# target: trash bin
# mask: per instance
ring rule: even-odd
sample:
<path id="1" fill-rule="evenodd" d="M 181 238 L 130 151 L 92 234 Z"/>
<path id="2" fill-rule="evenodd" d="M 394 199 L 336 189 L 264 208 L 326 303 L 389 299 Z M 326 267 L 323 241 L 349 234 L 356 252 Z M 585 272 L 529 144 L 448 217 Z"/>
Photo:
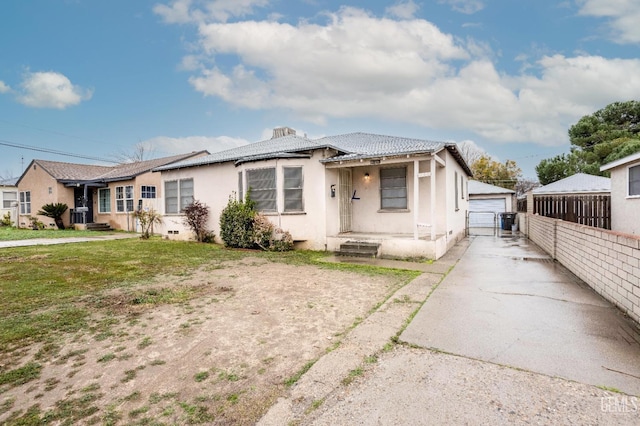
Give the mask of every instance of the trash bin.
<path id="1" fill-rule="evenodd" d="M 512 230 L 512 226 L 515 222 L 516 213 L 506 213 L 506 212 L 500 214 L 501 220 L 501 229 L 510 231 Z"/>

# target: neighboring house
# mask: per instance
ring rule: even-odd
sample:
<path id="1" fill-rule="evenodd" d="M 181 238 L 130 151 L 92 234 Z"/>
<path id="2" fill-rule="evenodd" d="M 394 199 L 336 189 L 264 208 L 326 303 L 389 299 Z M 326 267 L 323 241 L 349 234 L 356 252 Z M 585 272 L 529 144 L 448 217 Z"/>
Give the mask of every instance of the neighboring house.
<path id="1" fill-rule="evenodd" d="M 373 242 L 380 245 L 378 254 L 384 256 L 419 256 L 439 258 L 464 235 L 468 200 L 465 196 L 466 183 L 471 173 L 454 144 L 362 133 L 331 136 L 313 140 L 298 136 L 290 128 L 277 128 L 272 139 L 157 168 L 161 173 L 165 192 L 164 219 L 164 233 L 172 238 L 191 238 L 191 233 L 185 226 L 181 212 L 191 200 L 191 195 L 210 207 L 209 229 L 219 236 L 219 218 L 230 197 L 242 199 L 248 189 L 258 208 L 277 226 L 290 232 L 299 248 L 335 251 L 347 241 Z"/>
<path id="2" fill-rule="evenodd" d="M 471 228 L 491 228 L 499 226 L 499 214 L 506 212 L 516 212 L 514 199 L 515 195 L 515 191 L 492 185 L 478 181 L 470 180 L 468 185 L 469 203 L 468 226 Z"/>
<path id="3" fill-rule="evenodd" d="M 581 173 L 578 173 L 568 177 L 544 186 L 533 189 L 530 196 L 531 206 L 527 209 L 532 213 L 599 228 L 610 229 L 611 225 L 611 182 L 609 178 Z"/>
<path id="4" fill-rule="evenodd" d="M 153 168 L 208 154 L 207 150 L 186 154 L 109 166 L 86 165 L 42 160 L 33 160 L 29 165 L 17 182 L 19 193 L 19 227 L 30 227 L 30 217 L 36 217 L 47 226 L 54 227 L 53 220 L 36 214 L 46 203 L 63 203 L 70 207 L 63 217 L 64 226 L 76 225 L 85 226 L 89 224 L 105 224 L 114 229 L 136 231 L 136 224 L 131 214 L 137 208 L 153 208 L 160 212 L 160 175 L 150 172 Z"/>
<path id="5" fill-rule="evenodd" d="M 18 218 L 18 197 L 17 178 L 13 178 L 9 179 L 4 179 L 0 180 L 0 219 L 4 218 L 7 212 L 10 216 L 13 226 L 16 226 Z"/>
<path id="6" fill-rule="evenodd" d="M 611 189 L 611 181 L 609 178 L 581 173 L 578 173 L 544 186 L 539 187 L 532 190 L 533 196 L 543 196 L 541 195 L 554 196 L 583 195 L 610 195 Z"/>
<path id="7" fill-rule="evenodd" d="M 640 220 L 637 219 L 640 215 L 640 153 L 636 153 L 605 165 L 601 167 L 601 171 L 610 171 L 611 175 L 611 229 L 620 232 L 630 234 L 640 235 Z"/>

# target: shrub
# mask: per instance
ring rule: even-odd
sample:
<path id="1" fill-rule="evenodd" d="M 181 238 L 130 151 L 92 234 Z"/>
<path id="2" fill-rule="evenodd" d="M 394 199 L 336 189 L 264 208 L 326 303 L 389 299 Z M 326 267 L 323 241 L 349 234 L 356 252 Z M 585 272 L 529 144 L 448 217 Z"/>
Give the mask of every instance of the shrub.
<path id="1" fill-rule="evenodd" d="M 48 203 L 50 204 L 43 205 L 40 211 L 36 214 L 48 217 L 53 218 L 58 229 L 65 229 L 64 222 L 63 224 L 62 216 L 68 208 L 67 204 L 61 203 Z"/>
<path id="2" fill-rule="evenodd" d="M 29 216 L 30 226 L 33 230 L 40 230 L 45 229 L 45 224 L 38 219 L 37 217 Z"/>
<path id="3" fill-rule="evenodd" d="M 139 222 L 142 228 L 141 239 L 149 239 L 150 237 L 152 228 L 154 224 L 162 224 L 162 218 L 160 214 L 153 209 L 145 210 L 140 209 L 135 211 L 133 215 Z"/>
<path id="4" fill-rule="evenodd" d="M 287 251 L 293 249 L 293 240 L 290 233 L 274 226 L 268 219 L 268 218 L 261 214 L 256 214 L 254 221 L 254 240 L 257 245 L 264 250 L 271 251 Z"/>
<path id="5" fill-rule="evenodd" d="M 253 231 L 254 218 L 256 214 L 255 207 L 255 202 L 249 198 L 249 192 L 245 197 L 244 201 L 238 201 L 233 194 L 229 197 L 228 205 L 223 209 L 220 218 L 220 236 L 224 243 L 227 247 L 242 248 L 253 248 L 255 245 Z"/>
<path id="6" fill-rule="evenodd" d="M 6 213 L 2 218 L 0 221 L 0 226 L 12 226 L 11 216 L 10 212 L 6 212 Z"/>
<path id="7" fill-rule="evenodd" d="M 214 241 L 215 234 L 207 230 L 206 226 L 209 216 L 209 208 L 206 204 L 202 203 L 198 200 L 195 200 L 185 208 L 184 211 L 185 216 L 184 221 L 187 226 L 194 232 L 197 241 L 210 243 Z"/>

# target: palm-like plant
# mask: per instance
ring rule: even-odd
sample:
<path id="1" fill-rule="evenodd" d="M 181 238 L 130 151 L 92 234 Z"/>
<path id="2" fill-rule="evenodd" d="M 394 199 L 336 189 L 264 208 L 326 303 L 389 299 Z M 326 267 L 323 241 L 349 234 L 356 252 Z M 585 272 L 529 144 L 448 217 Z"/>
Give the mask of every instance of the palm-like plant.
<path id="1" fill-rule="evenodd" d="M 50 203 L 42 206 L 41 210 L 36 214 L 48 217 L 53 218 L 56 225 L 58 229 L 65 229 L 64 222 L 63 224 L 62 216 L 68 208 L 67 204 L 61 203 Z"/>

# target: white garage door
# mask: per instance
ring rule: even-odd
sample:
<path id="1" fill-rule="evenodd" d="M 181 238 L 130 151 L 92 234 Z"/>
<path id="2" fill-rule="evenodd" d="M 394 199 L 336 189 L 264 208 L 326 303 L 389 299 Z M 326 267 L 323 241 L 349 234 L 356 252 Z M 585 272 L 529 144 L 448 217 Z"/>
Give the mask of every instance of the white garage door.
<path id="1" fill-rule="evenodd" d="M 501 213 L 506 211 L 506 202 L 505 198 L 493 198 L 489 199 L 473 199 L 469 200 L 469 227 L 494 227 L 494 213 Z"/>

